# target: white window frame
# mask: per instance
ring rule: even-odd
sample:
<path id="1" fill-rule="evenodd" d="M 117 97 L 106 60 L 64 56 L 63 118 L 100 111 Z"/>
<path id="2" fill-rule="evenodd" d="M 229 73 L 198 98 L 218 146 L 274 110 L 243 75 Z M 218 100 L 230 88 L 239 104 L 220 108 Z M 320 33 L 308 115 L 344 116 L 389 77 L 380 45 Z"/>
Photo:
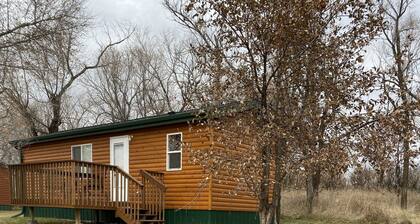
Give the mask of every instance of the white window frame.
<path id="1" fill-rule="evenodd" d="M 83 160 L 81 161 L 89 162 L 93 162 L 93 144 L 91 143 L 87 143 L 89 144 L 84 144 L 72 145 L 71 148 L 71 159 L 74 160 L 73 149 L 75 147 L 80 147 L 81 150 L 83 150 L 83 146 L 85 146 L 90 145 L 91 153 L 90 160 L 88 161 Z M 81 151 L 81 155 L 83 155 L 82 153 Z"/>
<path id="2" fill-rule="evenodd" d="M 182 170 L 183 150 L 183 146 L 182 142 L 183 140 L 183 136 L 182 132 L 176 132 L 174 133 L 168 133 L 166 136 L 166 170 L 169 171 L 178 171 Z M 169 136 L 173 136 L 171 135 L 180 135 L 181 137 L 181 147 L 180 151 L 169 151 Z M 180 153 L 180 168 L 169 168 L 169 154 L 173 154 L 171 153 Z"/>

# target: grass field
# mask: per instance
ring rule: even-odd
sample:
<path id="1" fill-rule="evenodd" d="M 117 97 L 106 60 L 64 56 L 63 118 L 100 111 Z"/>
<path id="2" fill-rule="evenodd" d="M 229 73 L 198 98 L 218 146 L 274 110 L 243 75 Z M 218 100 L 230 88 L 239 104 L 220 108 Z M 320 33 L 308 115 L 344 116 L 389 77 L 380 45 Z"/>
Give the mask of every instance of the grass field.
<path id="1" fill-rule="evenodd" d="M 14 215 L 19 214 L 20 211 L 0 211 L 0 218 L 5 218 L 10 217 Z"/>
<path id="2" fill-rule="evenodd" d="M 314 210 L 314 216 L 320 217 L 325 220 L 331 220 L 335 219 L 348 220 L 349 223 L 371 223 L 398 224 L 407 220 L 414 224 L 420 224 L 420 193 L 410 192 L 408 196 L 409 200 L 408 210 L 404 211 L 399 208 L 399 197 L 394 193 L 383 190 L 368 191 L 364 190 L 349 190 L 327 191 L 325 190 L 320 192 L 319 197 Z M 305 200 L 305 191 L 284 191 L 282 199 L 282 210 L 284 215 L 288 217 L 304 216 Z M 323 223 L 315 221 L 311 223 Z"/>
<path id="3" fill-rule="evenodd" d="M 364 224 L 368 223 L 364 220 L 354 220 L 338 219 L 323 217 L 283 217 L 283 224 Z M 14 218 L 8 218 L 13 215 L 17 212 L 0 212 L 0 224 L 26 224 L 30 219 L 22 217 Z M 72 221 L 64 220 L 49 219 L 41 218 L 37 218 L 38 224 L 68 224 L 73 223 Z M 380 222 L 372 222 L 375 223 L 382 223 Z"/>
<path id="4" fill-rule="evenodd" d="M 319 218 L 311 217 L 312 218 L 304 217 L 284 217 L 283 220 L 284 220 L 284 224 L 363 224 L 359 222 L 350 221 L 346 220 L 334 219 Z M 8 218 L 19 212 L 8 212 L 0 211 L 0 224 L 25 224 L 30 220 L 27 218 L 22 217 L 14 218 Z M 72 221 L 64 220 L 47 219 L 43 218 L 38 218 L 35 220 L 37 220 L 39 224 L 68 224 L 73 223 Z"/>
<path id="5" fill-rule="evenodd" d="M 10 218 L 12 216 L 20 213 L 20 211 L 0 211 L 0 224 L 26 224 L 29 220 L 29 219 L 24 217 Z M 63 220 L 59 220 L 40 218 L 35 219 L 37 220 L 39 224 L 67 224 L 74 223 L 71 221 Z"/>
<path id="6" fill-rule="evenodd" d="M 399 224 L 408 219 L 412 224 L 420 224 L 420 193 L 409 192 L 409 207 L 405 212 L 399 208 L 399 200 L 396 194 L 386 191 L 338 190 L 340 191 L 321 191 L 313 215 L 307 217 L 304 213 L 305 209 L 305 193 L 302 191 L 287 191 L 283 192 L 282 205 L 282 210 L 284 215 L 282 224 Z M 0 224 L 26 224 L 28 219 L 23 217 L 13 218 L 8 218 L 20 212 L 18 211 L 8 212 L 0 211 Z M 37 218 L 38 224 L 59 224 L 63 223 L 67 224 L 73 222 L 66 220 L 58 220 Z"/>
<path id="7" fill-rule="evenodd" d="M 339 219 L 318 218 L 314 217 L 308 218 L 310 217 L 284 217 L 283 220 L 283 224 L 362 224 L 366 222 L 358 221 L 354 221 Z M 0 212 L 0 224 L 25 224 L 30 220 L 27 218 L 20 217 L 16 218 L 6 218 L 4 212 Z M 68 224 L 73 223 L 72 221 L 48 219 L 40 218 L 35 219 L 37 220 L 39 224 Z"/>
<path id="8" fill-rule="evenodd" d="M 338 219 L 323 217 L 283 217 L 283 224 L 363 224 L 370 223 L 363 220 L 354 220 Z M 30 219 L 22 217 L 14 218 L 8 218 L 4 213 L 6 212 L 0 212 L 0 224 L 26 224 Z M 67 220 L 46 219 L 44 218 L 37 218 L 38 224 L 69 224 L 74 222 Z M 375 223 L 379 224 L 380 222 L 369 222 L 371 223 Z"/>

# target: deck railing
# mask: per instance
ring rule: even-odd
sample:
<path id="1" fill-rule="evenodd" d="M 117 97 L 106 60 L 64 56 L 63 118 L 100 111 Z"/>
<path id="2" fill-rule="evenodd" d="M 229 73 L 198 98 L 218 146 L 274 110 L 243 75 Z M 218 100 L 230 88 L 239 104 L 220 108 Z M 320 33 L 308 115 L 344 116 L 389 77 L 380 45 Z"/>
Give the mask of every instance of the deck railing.
<path id="1" fill-rule="evenodd" d="M 144 215 L 152 215 L 158 220 L 164 220 L 165 198 L 165 187 L 163 183 L 163 173 L 141 170 L 140 169 L 141 181 L 137 180 L 116 166 L 96 163 L 69 160 L 67 161 L 60 161 L 36 163 L 30 163 L 14 165 L 9 166 L 11 197 L 11 203 L 15 205 L 34 207 L 53 207 L 76 208 L 106 209 L 115 210 L 125 219 L 135 222 L 145 219 Z M 143 213 L 147 210 L 147 214 Z"/>
<path id="2" fill-rule="evenodd" d="M 10 165 L 11 200 L 12 204 L 24 205 L 87 208 L 113 209 L 117 206 L 121 206 L 133 203 L 137 203 L 131 207 L 138 206 L 142 206 L 143 185 L 116 166 L 88 162 L 72 161 L 60 161 L 56 162 L 33 163 L 14 165 Z"/>
<path id="3" fill-rule="evenodd" d="M 140 170 L 140 175 L 142 179 L 142 182 L 144 186 L 144 202 L 145 207 L 151 214 L 156 216 L 158 220 L 165 220 L 165 211 L 164 207 L 165 203 L 165 194 L 166 188 L 163 182 L 163 173 L 151 171 Z"/>

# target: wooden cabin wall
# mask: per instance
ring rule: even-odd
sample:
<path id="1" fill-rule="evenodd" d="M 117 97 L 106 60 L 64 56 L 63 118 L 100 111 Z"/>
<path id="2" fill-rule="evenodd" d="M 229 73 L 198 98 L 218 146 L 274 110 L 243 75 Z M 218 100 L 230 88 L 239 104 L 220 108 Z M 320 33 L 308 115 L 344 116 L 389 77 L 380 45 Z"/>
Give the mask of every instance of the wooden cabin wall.
<path id="1" fill-rule="evenodd" d="M 211 210 L 230 211 L 245 211 L 254 212 L 258 210 L 258 200 L 246 186 L 238 184 L 237 178 L 252 178 L 250 177 L 241 177 L 234 174 L 236 172 L 229 170 L 218 170 L 217 175 L 213 175 L 211 179 L 210 190 Z M 228 154 L 239 156 L 243 155 L 245 153 L 249 153 L 249 146 L 244 143 L 239 145 L 236 149 L 227 149 L 219 140 L 224 138 L 220 136 L 229 134 L 218 131 L 212 130 L 211 132 L 211 144 L 214 151 L 222 150 L 229 150 Z"/>
<path id="2" fill-rule="evenodd" d="M 11 203 L 10 196 L 10 188 L 9 175 L 9 171 L 7 167 L 4 167 L 0 165 L 0 205 L 8 205 Z"/>
<path id="3" fill-rule="evenodd" d="M 232 211 L 246 211 L 253 212 L 258 211 L 259 204 L 257 198 L 243 183 L 241 187 L 236 179 L 241 178 L 253 178 L 248 176 L 243 177 L 234 175 L 234 172 L 227 170 L 219 170 L 217 175 L 213 175 L 211 179 L 210 189 L 211 205 L 211 210 Z M 227 149 L 218 139 L 223 139 L 221 136 L 222 132 L 213 130 L 211 133 L 211 144 L 214 150 L 230 150 L 231 155 L 241 156 L 241 155 L 250 153 L 250 146 L 246 144 L 246 139 L 242 138 L 242 143 L 235 149 Z M 273 183 L 275 172 L 275 162 L 273 159 L 272 163 L 272 167 L 270 175 L 269 200 L 270 204 L 273 194 Z M 225 136 L 228 133 L 224 133 Z M 256 177 L 259 174 L 255 174 Z"/>
<path id="4" fill-rule="evenodd" d="M 67 160 L 71 159 L 71 146 L 81 144 L 92 144 L 92 154 L 93 162 L 110 164 L 110 137 L 129 135 L 133 136 L 129 146 L 129 166 L 130 174 L 139 180 L 139 169 L 163 172 L 165 173 L 164 182 L 167 188 L 166 197 L 166 209 L 186 209 L 207 210 L 210 208 L 209 199 L 209 186 L 202 186 L 202 181 L 204 177 L 204 171 L 200 166 L 189 163 L 189 157 L 188 150 L 183 149 L 182 171 L 166 171 L 166 136 L 168 133 L 183 132 L 183 141 L 189 144 L 194 148 L 208 147 L 210 143 L 208 138 L 203 135 L 198 135 L 195 131 L 191 131 L 188 124 L 179 124 L 143 129 L 134 131 L 94 136 L 44 143 L 34 144 L 24 149 L 23 154 L 23 163 L 33 162 Z"/>
<path id="5" fill-rule="evenodd" d="M 233 211 L 247 211 L 254 212 L 258 210 L 258 204 L 257 200 L 248 189 L 244 186 L 239 185 L 236 179 L 240 177 L 236 176 L 228 170 L 220 170 L 217 175 L 213 175 L 212 177 L 210 189 L 211 199 L 211 206 L 212 210 Z M 222 144 L 216 142 L 213 146 L 215 150 L 226 150 Z M 246 149 L 246 147 L 242 147 L 243 153 Z M 251 178 L 249 177 L 242 177 L 243 178 Z"/>

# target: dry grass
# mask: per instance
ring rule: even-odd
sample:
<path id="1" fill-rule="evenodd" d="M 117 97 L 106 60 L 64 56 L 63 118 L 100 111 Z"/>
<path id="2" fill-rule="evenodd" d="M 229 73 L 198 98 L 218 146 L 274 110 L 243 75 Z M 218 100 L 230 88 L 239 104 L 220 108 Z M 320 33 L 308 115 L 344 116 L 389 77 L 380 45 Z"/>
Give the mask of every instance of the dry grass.
<path id="1" fill-rule="evenodd" d="M 20 210 L 14 210 L 12 211 L 0 211 L 0 218 L 6 218 L 16 215 L 20 213 Z"/>
<path id="2" fill-rule="evenodd" d="M 19 217 L 17 218 L 0 218 L 0 224 L 24 224 L 28 223 L 30 219 L 29 218 Z M 36 221 L 40 224 L 72 224 L 75 222 L 73 221 L 63 220 L 51 219 L 41 218 L 37 218 Z"/>
<path id="3" fill-rule="evenodd" d="M 420 224 L 420 193 L 409 192 L 409 207 L 407 211 L 404 211 L 399 208 L 399 198 L 393 193 L 386 191 L 341 190 L 337 191 L 323 191 L 321 192 L 312 216 L 305 216 L 305 191 L 287 191 L 283 192 L 282 205 L 282 211 L 285 216 L 283 219 L 284 224 L 369 224 L 399 224 L 408 219 L 413 224 Z M 0 224 L 23 224 L 27 222 L 29 218 L 7 218 L 19 212 L 14 211 L 10 212 L 0 212 Z M 73 223 L 70 221 L 36 218 L 42 224 L 50 224 Z"/>
<path id="4" fill-rule="evenodd" d="M 27 217 L 23 217 L 11 218 L 12 216 L 20 213 L 20 209 L 19 211 L 0 211 L 0 224 L 26 224 L 31 219 Z M 67 220 L 62 220 L 43 218 L 36 218 L 39 224 L 70 224 L 75 222 Z"/>
<path id="5" fill-rule="evenodd" d="M 420 193 L 409 192 L 409 207 L 406 212 L 399 208 L 399 199 L 396 194 L 386 191 L 346 190 L 339 190 L 337 191 L 322 191 L 320 194 L 314 210 L 314 216 L 319 217 L 323 217 L 352 220 L 358 220 L 364 223 L 390 223 L 388 224 L 400 223 L 405 220 L 409 220 L 414 224 L 420 224 Z M 282 201 L 282 208 L 284 215 L 295 217 L 303 216 L 305 212 L 305 191 L 284 191 Z"/>

